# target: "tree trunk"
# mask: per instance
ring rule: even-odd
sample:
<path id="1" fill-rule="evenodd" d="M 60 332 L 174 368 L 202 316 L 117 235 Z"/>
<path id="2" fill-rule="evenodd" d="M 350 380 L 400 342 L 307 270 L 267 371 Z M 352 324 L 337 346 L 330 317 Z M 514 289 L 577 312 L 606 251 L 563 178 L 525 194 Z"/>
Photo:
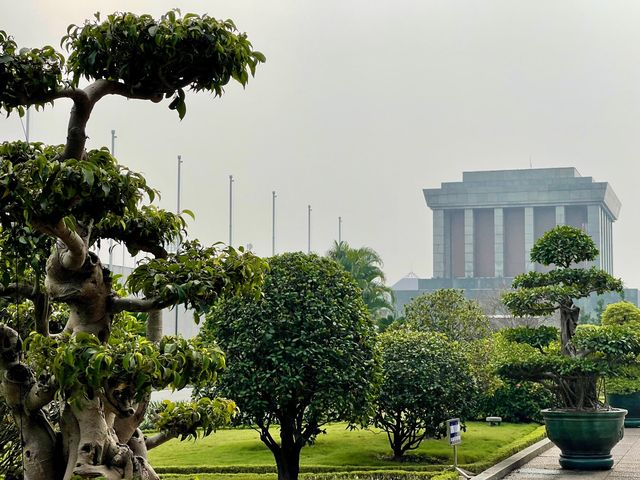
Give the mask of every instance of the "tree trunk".
<path id="1" fill-rule="evenodd" d="M 395 461 L 401 461 L 403 458 L 405 450 L 403 447 L 403 445 L 405 438 L 402 434 L 402 412 L 397 412 L 395 415 L 395 424 L 389 426 L 389 431 L 388 436 L 391 448 L 394 454 L 393 459 Z"/>
<path id="2" fill-rule="evenodd" d="M 147 339 L 152 342 L 158 342 L 161 340 L 163 333 L 163 329 L 162 310 L 153 310 L 148 313 L 147 323 L 146 327 L 146 331 Z"/>
<path id="3" fill-rule="evenodd" d="M 561 353 L 568 356 L 572 356 L 575 354 L 575 350 L 570 342 L 575 333 L 579 318 L 580 308 L 571 303 L 568 305 L 560 307 L 561 344 Z"/>
<path id="4" fill-rule="evenodd" d="M 297 480 L 299 473 L 299 462 L 301 449 L 304 444 L 301 433 L 296 431 L 292 421 L 281 423 L 280 436 L 282 438 L 279 446 L 270 435 L 268 426 L 260 425 L 261 431 L 260 438 L 271 451 L 273 454 L 276 462 L 278 475 L 278 480 Z"/>
<path id="5" fill-rule="evenodd" d="M 284 448 L 282 446 L 279 454 L 275 456 L 278 474 L 278 480 L 297 480 L 299 473 L 300 448 L 296 446 Z"/>

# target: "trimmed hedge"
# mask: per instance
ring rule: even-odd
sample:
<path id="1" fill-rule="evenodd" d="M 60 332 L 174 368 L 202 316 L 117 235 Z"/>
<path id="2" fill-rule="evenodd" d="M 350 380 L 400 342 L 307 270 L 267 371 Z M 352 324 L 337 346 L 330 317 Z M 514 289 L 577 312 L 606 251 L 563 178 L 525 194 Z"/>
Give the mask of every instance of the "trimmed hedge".
<path id="1" fill-rule="evenodd" d="M 452 471 L 424 472 L 412 472 L 400 470 L 374 470 L 370 471 L 339 472 L 315 474 L 300 474 L 301 480 L 458 480 L 458 474 Z M 205 473 L 204 475 L 182 474 L 163 476 L 163 480 L 277 480 L 277 474 L 254 474 L 250 473 L 230 474 L 215 474 Z"/>
<path id="2" fill-rule="evenodd" d="M 195 474 L 199 473 L 216 474 L 236 474 L 243 473 L 264 475 L 277 473 L 277 469 L 275 465 L 257 465 L 251 466 L 234 465 L 230 466 L 175 466 L 153 467 L 157 474 Z M 382 466 L 363 466 L 359 465 L 343 466 L 309 465 L 300 465 L 300 474 L 324 474 L 361 472 L 388 471 L 398 471 L 398 465 Z M 401 470 L 407 472 L 435 472 L 440 471 L 445 467 L 442 465 L 403 465 Z"/>

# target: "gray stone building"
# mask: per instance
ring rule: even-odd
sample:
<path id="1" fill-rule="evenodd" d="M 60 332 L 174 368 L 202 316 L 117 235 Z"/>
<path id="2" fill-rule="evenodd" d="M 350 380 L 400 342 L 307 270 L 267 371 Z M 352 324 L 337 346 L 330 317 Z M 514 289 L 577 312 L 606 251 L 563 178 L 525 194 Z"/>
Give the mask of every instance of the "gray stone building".
<path id="1" fill-rule="evenodd" d="M 559 168 L 464 172 L 462 182 L 443 182 L 439 188 L 424 189 L 425 202 L 433 212 L 433 279 L 423 279 L 410 276 L 399 281 L 393 288 L 397 296 L 398 312 L 412 298 L 421 293 L 442 288 L 461 288 L 469 298 L 479 299 L 482 303 L 499 297 L 499 292 L 509 287 L 514 276 L 525 271 L 543 271 L 545 267 L 530 262 L 530 251 L 534 243 L 543 233 L 557 225 L 571 225 L 582 229 L 592 237 L 600 252 L 599 258 L 585 266 L 595 265 L 613 275 L 612 225 L 619 215 L 621 204 L 611 186 L 605 182 L 597 182 L 591 177 L 582 177 L 574 167 Z M 637 290 L 630 290 L 624 297 L 637 304 Z"/>

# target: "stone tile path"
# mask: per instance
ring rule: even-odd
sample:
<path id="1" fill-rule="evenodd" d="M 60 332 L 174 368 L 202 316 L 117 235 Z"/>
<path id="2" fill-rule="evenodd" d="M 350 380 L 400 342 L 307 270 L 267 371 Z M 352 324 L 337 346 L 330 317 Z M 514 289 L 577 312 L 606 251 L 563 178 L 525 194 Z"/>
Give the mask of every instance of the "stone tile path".
<path id="1" fill-rule="evenodd" d="M 562 480 L 566 479 L 577 480 L 582 479 L 597 480 L 640 479 L 640 428 L 626 428 L 624 437 L 614 448 L 612 452 L 614 459 L 614 467 L 608 471 L 596 471 L 592 472 L 563 470 L 559 465 L 558 460 L 560 452 L 558 448 L 554 447 L 543 453 L 509 475 L 504 479 L 515 480 L 530 480 L 534 479 L 545 480 Z"/>

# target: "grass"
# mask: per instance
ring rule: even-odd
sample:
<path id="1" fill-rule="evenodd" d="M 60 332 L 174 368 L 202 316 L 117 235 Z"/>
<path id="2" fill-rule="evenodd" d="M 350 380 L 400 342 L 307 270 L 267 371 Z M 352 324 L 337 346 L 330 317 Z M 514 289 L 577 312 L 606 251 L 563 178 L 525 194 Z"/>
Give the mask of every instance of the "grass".
<path id="1" fill-rule="evenodd" d="M 190 467 L 229 467 L 233 466 L 256 467 L 274 467 L 275 463 L 272 454 L 259 439 L 257 433 L 250 429 L 231 429 L 220 431 L 202 440 L 181 442 L 174 440 L 150 451 L 150 463 L 164 471 L 170 471 L 170 466 Z M 301 470 L 314 466 L 337 467 L 353 466 L 399 468 L 404 469 L 418 464 L 411 462 L 399 464 L 388 459 L 391 453 L 385 433 L 378 430 L 362 430 L 348 431 L 345 424 L 333 424 L 326 427 L 326 435 L 319 436 L 316 444 L 303 448 L 301 455 Z M 459 464 L 482 462 L 510 444 L 534 432 L 539 427 L 535 424 L 514 424 L 504 423 L 500 426 L 491 427 L 482 422 L 469 422 L 463 436 L 463 442 L 458 451 Z M 431 458 L 433 463 L 446 465 L 452 463 L 452 450 L 446 439 L 425 441 L 412 455 Z M 223 480 L 223 477 L 213 476 L 211 480 Z M 203 475 L 198 475 L 201 480 L 210 478 Z"/>

